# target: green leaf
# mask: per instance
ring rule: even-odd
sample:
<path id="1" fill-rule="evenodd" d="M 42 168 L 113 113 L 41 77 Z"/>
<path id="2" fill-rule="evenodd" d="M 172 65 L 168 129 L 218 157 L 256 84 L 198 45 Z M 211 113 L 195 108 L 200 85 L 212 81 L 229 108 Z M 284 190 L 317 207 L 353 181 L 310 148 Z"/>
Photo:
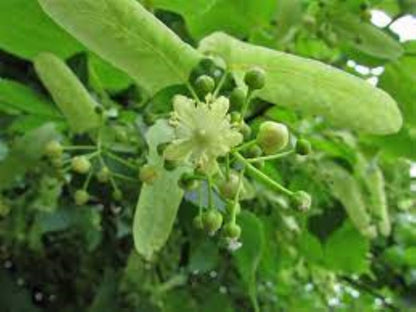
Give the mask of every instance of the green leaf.
<path id="1" fill-rule="evenodd" d="M 403 49 L 400 43 L 383 31 L 370 23 L 363 21 L 356 15 L 346 13 L 344 10 L 340 10 L 339 10 L 338 6 L 331 18 L 331 24 L 335 32 L 338 36 L 341 42 L 346 42 L 350 47 L 371 56 L 387 60 L 395 60 L 403 54 Z"/>
<path id="2" fill-rule="evenodd" d="M 171 141 L 173 137 L 173 130 L 165 120 L 161 120 L 148 130 L 146 137 L 149 148 L 148 164 L 152 165 L 157 173 L 157 179 L 150 184 L 143 183 L 141 190 L 135 214 L 133 228 L 134 241 L 136 249 L 142 256 L 149 260 L 151 259 L 155 252 L 159 251 L 165 244 L 171 232 L 184 192 L 179 186 L 178 182 L 182 174 L 189 169 L 183 167 L 179 167 L 172 171 L 165 170 L 163 165 L 164 161 L 162 157 L 157 154 L 157 147 L 159 144 Z"/>
<path id="3" fill-rule="evenodd" d="M 229 68 L 241 81 L 245 71 L 254 66 L 262 67 L 266 72 L 266 86 L 256 94 L 261 98 L 279 105 L 292 107 L 309 114 L 316 114 L 324 116 L 338 127 L 349 127 L 359 131 L 376 134 L 386 134 L 396 132 L 400 129 L 402 122 L 401 115 L 394 100 L 385 92 L 356 77 L 324 64 L 316 61 L 248 44 L 221 33 L 216 33 L 202 40 L 199 48 L 203 53 L 219 55 L 224 58 Z"/>
<path id="4" fill-rule="evenodd" d="M 52 118 L 59 118 L 60 116 L 58 111 L 53 107 L 52 103 L 48 101 L 40 96 L 30 88 L 17 82 L 10 80 L 0 78 L 0 102 L 3 107 L 12 109 L 18 112 L 27 113 L 34 115 L 47 117 Z"/>
<path id="5" fill-rule="evenodd" d="M 323 261 L 324 257 L 324 252 L 321 243 L 317 237 L 307 231 L 303 231 L 301 236 L 299 238 L 299 249 L 304 257 L 309 261 L 317 263 L 321 263 Z"/>
<path id="6" fill-rule="evenodd" d="M 210 240 L 205 239 L 201 242 L 199 240 L 192 250 L 188 268 L 190 272 L 205 273 L 215 269 L 218 264 L 220 259 L 217 245 Z"/>
<path id="7" fill-rule="evenodd" d="M 332 234 L 325 245 L 325 260 L 326 264 L 329 268 L 338 272 L 347 273 L 355 273 L 359 274 L 369 272 L 369 263 L 367 255 L 370 250 L 370 246 L 369 241 L 362 237 L 350 223 L 346 222 L 336 231 Z"/>
<path id="8" fill-rule="evenodd" d="M 380 78 L 379 86 L 387 92 L 389 92 L 398 103 L 400 108 L 402 111 L 405 122 L 415 127 L 416 127 L 416 58 L 413 56 L 404 56 L 396 62 L 387 64 L 383 73 Z"/>
<path id="9" fill-rule="evenodd" d="M 110 269 L 107 269 L 101 282 L 100 281 L 100 286 L 95 297 L 93 302 L 86 312 L 110 312 L 118 310 L 117 297 L 118 293 L 117 274 Z"/>
<path id="10" fill-rule="evenodd" d="M 366 237 L 373 237 L 377 235 L 376 229 L 372 222 L 371 218 L 364 201 L 360 186 L 351 174 L 340 166 L 330 162 L 322 163 L 321 171 L 327 182 L 332 195 L 340 201 L 344 207 L 351 221 L 361 234 Z"/>
<path id="11" fill-rule="evenodd" d="M 39 53 L 45 51 L 51 52 L 63 58 L 66 58 L 82 50 L 82 45 L 55 24 L 42 10 L 36 0 L 0 0 L 0 48 L 25 59 L 32 59 Z"/>
<path id="12" fill-rule="evenodd" d="M 264 0 L 260 1 L 244 0 L 235 1 L 223 0 L 195 0 L 191 1 L 173 0 L 153 0 L 151 4 L 158 8 L 172 11 L 182 15 L 191 34 L 194 38 L 199 39 L 215 31 L 221 30 L 241 38 L 249 36 L 252 31 L 263 26 L 267 26 L 275 15 L 276 7 L 276 0 Z"/>
<path id="13" fill-rule="evenodd" d="M 126 72 L 142 86 L 152 94 L 169 85 L 185 83 L 193 67 L 198 63 L 200 56 L 196 51 L 182 41 L 160 21 L 142 7 L 137 1 L 127 0 L 115 0 L 111 1 L 103 0 L 38 0 L 42 7 L 54 20 L 88 47 L 114 66 Z"/>
<path id="14" fill-rule="evenodd" d="M 248 293 L 256 312 L 260 311 L 258 306 L 256 284 L 256 273 L 260 263 L 264 249 L 265 241 L 263 226 L 260 220 L 253 214 L 249 212 L 244 211 L 239 215 L 238 222 L 242 229 L 242 234 L 241 239 L 242 247 L 234 253 L 234 258 L 237 269 L 248 290 Z"/>
<path id="15" fill-rule="evenodd" d="M 98 114 L 95 110 L 97 104 L 79 80 L 67 65 L 60 59 L 54 55 L 49 53 L 42 53 L 35 58 L 35 68 L 41 80 L 50 93 L 52 97 L 66 118 L 73 132 L 80 133 L 96 128 L 100 125 L 100 118 Z"/>
<path id="16" fill-rule="evenodd" d="M 45 145 L 50 141 L 57 138 L 57 133 L 53 124 L 49 123 L 32 131 L 17 139 L 11 148 L 6 159 L 0 163 L 0 190 L 4 189 L 14 182 L 17 177 L 24 175 L 27 170 L 36 164 L 40 160 L 44 153 L 43 153 Z"/>

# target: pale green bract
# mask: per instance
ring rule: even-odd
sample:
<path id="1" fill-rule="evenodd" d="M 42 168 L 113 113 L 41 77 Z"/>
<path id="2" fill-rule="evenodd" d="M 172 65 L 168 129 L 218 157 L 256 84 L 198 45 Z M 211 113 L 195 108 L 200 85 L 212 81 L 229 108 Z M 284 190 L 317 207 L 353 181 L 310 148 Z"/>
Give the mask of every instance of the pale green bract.
<path id="1" fill-rule="evenodd" d="M 219 156 L 224 156 L 235 146 L 239 144 L 243 141 L 243 135 L 230 123 L 230 117 L 227 113 L 229 109 L 229 102 L 227 98 L 221 96 L 215 99 L 207 96 L 206 102 L 197 102 L 184 96 L 176 95 L 173 102 L 174 109 L 170 121 L 171 126 L 175 128 L 175 138 L 165 151 L 163 156 L 168 160 L 181 162 L 189 160 L 198 168 L 202 171 L 208 174 L 215 173 L 218 167 L 216 160 Z"/>
<path id="2" fill-rule="evenodd" d="M 65 63 L 65 62 L 53 54 L 49 53 L 41 53 L 35 58 L 34 62 L 36 71 L 42 82 L 49 92 L 57 105 L 67 120 L 71 128 L 74 133 L 82 133 L 97 128 L 100 124 L 100 118 L 95 110 L 98 104 L 90 95 L 86 89 L 77 77 Z"/>
<path id="3" fill-rule="evenodd" d="M 180 40 L 180 38 L 149 12 L 144 9 L 138 1 L 130 0 L 38 0 L 42 7 L 48 15 L 91 50 L 116 67 L 126 72 L 133 78 L 145 89 L 152 94 L 165 87 L 186 82 L 192 69 L 200 61 L 200 54 L 195 50 Z"/>
<path id="4" fill-rule="evenodd" d="M 158 155 L 157 148 L 158 145 L 172 140 L 174 135 L 173 130 L 165 120 L 159 120 L 153 127 L 149 129 L 146 135 L 146 139 L 149 146 L 148 164 L 152 166 L 157 172 L 157 178 L 150 184 L 145 183 L 142 185 L 134 218 L 133 230 L 134 242 L 136 250 L 147 260 L 151 260 L 154 254 L 164 246 L 171 232 L 184 192 L 178 185 L 178 181 L 183 173 L 189 170 L 185 167 L 179 167 L 172 171 L 165 170 L 163 166 L 164 161 L 162 157 Z"/>
<path id="5" fill-rule="evenodd" d="M 266 72 L 266 86 L 256 94 L 261 98 L 279 105 L 291 107 L 309 114 L 322 115 L 339 127 L 348 127 L 363 132 L 382 135 L 397 132 L 402 126 L 402 117 L 396 103 L 387 93 L 352 75 L 314 60 L 304 58 L 245 43 L 222 33 L 215 33 L 201 41 L 199 49 L 202 53 L 221 56 L 238 79 L 241 81 L 245 71 L 254 66 L 262 67 Z"/>

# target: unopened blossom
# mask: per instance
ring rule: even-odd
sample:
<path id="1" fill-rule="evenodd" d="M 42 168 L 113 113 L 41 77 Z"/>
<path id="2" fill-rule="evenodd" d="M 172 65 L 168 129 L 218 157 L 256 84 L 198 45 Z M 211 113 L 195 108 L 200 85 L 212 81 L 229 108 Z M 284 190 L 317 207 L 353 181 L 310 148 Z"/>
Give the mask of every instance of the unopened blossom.
<path id="1" fill-rule="evenodd" d="M 175 130 L 175 138 L 164 151 L 164 158 L 171 161 L 189 161 L 202 171 L 208 174 L 214 173 L 217 169 L 217 157 L 226 155 L 231 149 L 239 144 L 243 141 L 243 137 L 235 127 L 231 124 L 229 115 L 227 114 L 229 107 L 229 102 L 227 98 L 221 96 L 215 99 L 207 97 L 206 101 L 197 103 L 193 100 L 184 96 L 177 95 L 174 99 L 173 103 L 174 109 L 170 119 L 170 124 Z"/>

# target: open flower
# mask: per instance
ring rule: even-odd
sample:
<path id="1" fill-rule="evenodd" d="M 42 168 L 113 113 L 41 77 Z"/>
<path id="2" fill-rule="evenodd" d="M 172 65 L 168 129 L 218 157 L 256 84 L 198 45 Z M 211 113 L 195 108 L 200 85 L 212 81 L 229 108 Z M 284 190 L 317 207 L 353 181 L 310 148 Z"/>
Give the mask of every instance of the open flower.
<path id="1" fill-rule="evenodd" d="M 197 103 L 193 100 L 184 96 L 176 95 L 173 101 L 174 110 L 169 123 L 175 128 L 175 138 L 164 151 L 164 158 L 171 161 L 191 161 L 198 168 L 202 171 L 208 174 L 214 173 L 217 169 L 217 157 L 226 155 L 231 148 L 239 144 L 243 141 L 243 136 L 231 125 L 229 115 L 227 114 L 229 107 L 229 102 L 227 98 L 221 96 L 215 99 L 211 99 L 207 98 L 206 102 L 201 102 Z"/>

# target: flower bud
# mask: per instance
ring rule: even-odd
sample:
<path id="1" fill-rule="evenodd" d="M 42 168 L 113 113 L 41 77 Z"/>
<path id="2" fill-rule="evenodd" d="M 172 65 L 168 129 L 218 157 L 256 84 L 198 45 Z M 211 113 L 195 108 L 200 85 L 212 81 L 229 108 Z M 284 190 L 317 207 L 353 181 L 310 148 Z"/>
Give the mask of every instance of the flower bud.
<path id="1" fill-rule="evenodd" d="M 109 181 L 110 175 L 110 171 L 108 167 L 105 166 L 100 169 L 100 170 L 97 174 L 97 180 L 101 183 L 107 183 Z"/>
<path id="2" fill-rule="evenodd" d="M 261 89 L 264 87 L 266 78 L 265 71 L 258 67 L 256 67 L 251 69 L 245 74 L 244 79 L 245 84 L 251 89 L 254 90 Z"/>
<path id="3" fill-rule="evenodd" d="M 79 206 L 86 204 L 89 200 L 90 196 L 88 192 L 82 189 L 80 189 L 76 191 L 74 195 L 75 204 Z"/>
<path id="4" fill-rule="evenodd" d="M 71 166 L 73 170 L 74 171 L 81 174 L 85 174 L 88 173 L 91 168 L 91 162 L 84 156 L 77 156 L 72 159 Z"/>
<path id="5" fill-rule="evenodd" d="M 63 152 L 63 148 L 61 144 L 57 141 L 55 140 L 51 140 L 53 141 L 49 141 L 45 147 L 45 149 L 44 151 L 47 156 L 52 158 L 59 157 L 61 156 Z"/>
<path id="6" fill-rule="evenodd" d="M 186 173 L 182 175 L 178 182 L 179 186 L 184 190 L 187 191 L 195 189 L 199 186 L 199 182 L 192 174 Z"/>
<path id="7" fill-rule="evenodd" d="M 199 93 L 204 95 L 209 93 L 213 91 L 215 87 L 215 83 L 214 79 L 207 75 L 203 75 L 199 77 L 198 77 L 195 82 L 195 87 L 196 89 Z"/>
<path id="8" fill-rule="evenodd" d="M 226 238 L 233 239 L 233 240 L 238 239 L 241 235 L 241 227 L 238 225 L 234 223 L 229 223 L 224 226 L 223 233 Z"/>
<path id="9" fill-rule="evenodd" d="M 292 202 L 296 209 L 303 212 L 309 210 L 312 202 L 312 198 L 311 197 L 307 192 L 303 191 L 298 191 L 293 195 L 292 200 Z"/>
<path id="10" fill-rule="evenodd" d="M 223 216 L 222 215 L 218 210 L 214 209 L 210 209 L 210 210 L 204 213 L 202 217 L 202 221 L 204 228 L 208 233 L 213 234 L 219 230 L 221 228 L 223 220 Z"/>
<path id="11" fill-rule="evenodd" d="M 257 136 L 257 143 L 262 149 L 264 153 L 269 155 L 277 152 L 286 147 L 289 141 L 289 132 L 287 127 L 283 124 L 271 121 L 266 121 L 261 124 Z"/>
<path id="12" fill-rule="evenodd" d="M 233 109 L 240 109 L 244 104 L 246 100 L 247 96 L 246 92 L 241 88 L 237 87 L 231 93 L 229 98 L 230 104 Z"/>
<path id="13" fill-rule="evenodd" d="M 295 146 L 296 153 L 300 155 L 305 156 L 311 153 L 312 152 L 312 148 L 310 142 L 306 140 L 302 139 L 299 139 L 296 143 L 296 148 Z"/>
<path id="14" fill-rule="evenodd" d="M 122 200 L 123 196 L 123 192 L 122 194 L 121 190 L 117 189 L 115 190 L 114 190 L 112 194 L 112 198 L 117 201 L 118 201 Z"/>
<path id="15" fill-rule="evenodd" d="M 229 177 L 223 181 L 221 183 L 219 186 L 219 190 L 221 195 L 228 199 L 234 199 L 238 190 L 240 184 L 239 179 L 240 179 L 239 174 L 234 171 L 230 172 Z"/>

